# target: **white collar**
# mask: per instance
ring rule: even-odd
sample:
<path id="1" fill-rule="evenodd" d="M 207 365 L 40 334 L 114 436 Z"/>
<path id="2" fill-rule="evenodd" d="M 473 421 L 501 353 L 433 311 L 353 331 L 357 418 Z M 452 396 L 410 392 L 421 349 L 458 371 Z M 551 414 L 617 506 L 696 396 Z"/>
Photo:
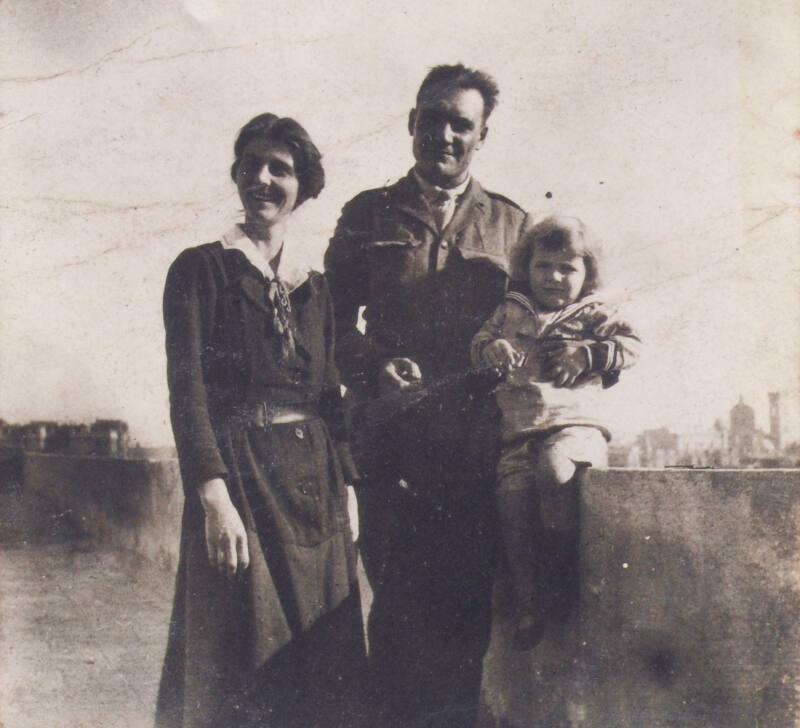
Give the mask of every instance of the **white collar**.
<path id="1" fill-rule="evenodd" d="M 468 175 L 465 181 L 453 188 L 442 188 L 431 183 L 423 178 L 415 169 L 414 174 L 416 180 L 426 199 L 435 199 L 443 193 L 452 201 L 456 200 L 460 196 L 464 194 L 471 180 L 471 175 Z"/>
<path id="2" fill-rule="evenodd" d="M 242 229 L 238 223 L 220 238 L 223 248 L 238 250 L 243 253 L 250 263 L 268 280 L 272 280 L 276 277 L 270 263 Z M 299 247 L 284 243 L 280 253 L 280 259 L 277 275 L 290 291 L 294 290 L 307 280 L 311 271 L 310 266 L 301 260 Z"/>

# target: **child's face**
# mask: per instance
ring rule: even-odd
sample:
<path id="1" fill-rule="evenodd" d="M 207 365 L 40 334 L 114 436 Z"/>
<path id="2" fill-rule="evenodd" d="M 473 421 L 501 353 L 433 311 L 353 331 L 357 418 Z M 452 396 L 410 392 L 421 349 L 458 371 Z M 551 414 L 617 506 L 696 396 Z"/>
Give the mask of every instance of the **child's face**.
<path id="1" fill-rule="evenodd" d="M 551 251 L 544 248 L 536 241 L 529 265 L 529 281 L 533 297 L 536 303 L 547 310 L 559 309 L 574 302 L 578 299 L 586 277 L 585 260 L 571 249 Z"/>

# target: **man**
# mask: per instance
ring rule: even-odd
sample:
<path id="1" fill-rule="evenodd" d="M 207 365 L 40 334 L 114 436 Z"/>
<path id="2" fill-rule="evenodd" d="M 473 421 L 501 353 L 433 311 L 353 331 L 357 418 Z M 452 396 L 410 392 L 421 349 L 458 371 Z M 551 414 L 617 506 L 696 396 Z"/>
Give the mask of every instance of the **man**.
<path id="1" fill-rule="evenodd" d="M 482 659 L 488 646 L 495 539 L 491 493 L 492 471 L 475 442 L 491 442 L 490 429 L 476 436 L 485 420 L 483 400 L 468 389 L 469 347 L 472 338 L 504 294 L 507 284 L 507 250 L 520 234 L 526 215 L 515 203 L 485 190 L 470 176 L 470 162 L 488 136 L 487 121 L 497 101 L 498 89 L 491 76 L 459 65 L 434 67 L 424 79 L 407 124 L 413 140 L 414 168 L 395 185 L 363 192 L 345 205 L 325 258 L 337 318 L 337 360 L 344 382 L 356 398 L 391 398 L 395 394 L 452 381 L 442 397 L 433 397 L 401 426 L 390 421 L 375 460 L 388 466 L 367 472 L 359 494 L 362 554 L 374 594 L 368 629 L 375 703 L 383 726 L 469 726 L 475 723 L 479 701 Z M 360 307 L 365 307 L 366 333 L 357 328 Z"/>

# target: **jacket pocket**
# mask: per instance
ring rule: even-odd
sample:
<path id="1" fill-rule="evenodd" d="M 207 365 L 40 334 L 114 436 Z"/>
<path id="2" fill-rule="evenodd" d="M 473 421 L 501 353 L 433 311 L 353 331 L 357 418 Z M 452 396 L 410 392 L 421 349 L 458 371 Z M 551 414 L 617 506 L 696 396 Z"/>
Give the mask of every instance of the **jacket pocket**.
<path id="1" fill-rule="evenodd" d="M 385 293 L 387 287 L 391 289 L 410 280 L 420 272 L 420 252 L 421 241 L 417 240 L 396 238 L 372 240 L 364 244 L 369 264 L 371 285 L 376 293 Z"/>
<path id="2" fill-rule="evenodd" d="M 412 249 L 419 246 L 422 241 L 411 239 L 392 238 L 390 239 L 370 240 L 364 244 L 368 252 L 408 249 Z"/>
<path id="3" fill-rule="evenodd" d="M 508 262 L 501 230 L 496 232 L 494 236 L 489 235 L 487 230 L 482 231 L 476 222 L 472 227 L 466 229 L 457 235 L 457 248 L 463 259 L 469 262 L 474 261 L 478 262 L 483 261 L 507 273 L 508 269 Z"/>

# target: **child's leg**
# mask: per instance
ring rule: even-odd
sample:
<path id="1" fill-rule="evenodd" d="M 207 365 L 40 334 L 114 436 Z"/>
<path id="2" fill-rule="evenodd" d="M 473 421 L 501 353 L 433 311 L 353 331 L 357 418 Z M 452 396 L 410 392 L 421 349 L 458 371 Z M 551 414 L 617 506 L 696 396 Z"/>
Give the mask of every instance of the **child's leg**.
<path id="1" fill-rule="evenodd" d="M 540 594 L 538 571 L 538 556 L 541 548 L 540 539 L 542 528 L 539 500 L 534 474 L 534 455 L 526 442 L 508 449 L 502 453 L 498 469 L 498 481 L 496 495 L 499 520 L 508 563 L 514 585 L 519 611 L 524 614 L 536 612 Z"/>
<path id="2" fill-rule="evenodd" d="M 603 467 L 607 462 L 607 444 L 601 432 L 594 427 L 575 426 L 561 429 L 541 441 L 536 466 L 535 476 L 539 485 L 543 523 L 545 528 L 560 531 L 574 531 L 578 524 L 578 496 L 577 487 L 580 474 L 590 466 Z"/>
<path id="3" fill-rule="evenodd" d="M 557 432 L 542 441 L 536 471 L 543 525 L 541 559 L 539 570 L 543 589 L 547 594 L 552 612 L 563 617 L 570 613 L 577 594 L 577 571 L 579 486 L 582 474 L 592 465 L 603 467 L 607 461 L 607 444 L 599 430 L 589 427 L 569 427 Z"/>

